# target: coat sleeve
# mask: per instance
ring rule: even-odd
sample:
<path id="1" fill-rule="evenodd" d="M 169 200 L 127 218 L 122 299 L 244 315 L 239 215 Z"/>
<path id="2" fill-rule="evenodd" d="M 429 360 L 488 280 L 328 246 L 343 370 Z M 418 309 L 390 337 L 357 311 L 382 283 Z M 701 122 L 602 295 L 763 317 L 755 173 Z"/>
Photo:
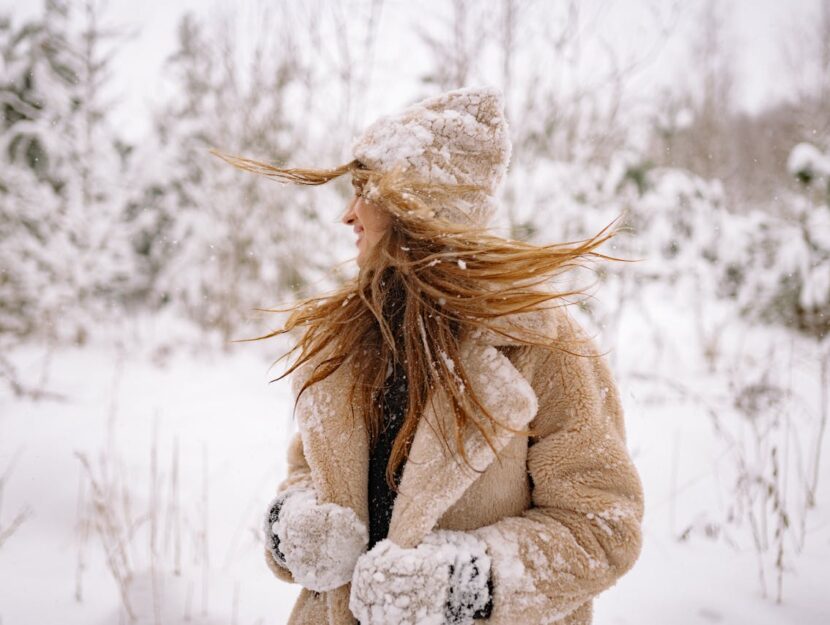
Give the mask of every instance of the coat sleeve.
<path id="1" fill-rule="evenodd" d="M 305 456 L 301 437 L 299 432 L 295 432 L 290 440 L 287 452 L 287 476 L 278 484 L 276 494 L 278 495 L 290 489 L 297 488 L 314 488 L 311 476 L 311 472 Z M 279 564 L 266 546 L 264 550 L 265 560 L 268 567 L 278 579 L 291 583 L 296 583 L 290 571 Z"/>
<path id="2" fill-rule="evenodd" d="M 509 517 L 471 531 L 486 543 L 492 560 L 493 606 L 491 620 L 495 623 L 536 622 L 539 617 L 564 617 L 605 589 L 631 568 L 640 554 L 643 496 L 640 478 L 627 451 L 621 402 L 609 369 L 591 340 L 565 346 L 571 353 L 543 350 L 530 381 L 539 399 L 539 409 L 531 425 L 538 433 L 529 440 L 527 466 L 532 488 L 531 506 L 521 516 Z M 558 335 L 585 338 L 583 331 L 568 317 L 563 314 Z"/>

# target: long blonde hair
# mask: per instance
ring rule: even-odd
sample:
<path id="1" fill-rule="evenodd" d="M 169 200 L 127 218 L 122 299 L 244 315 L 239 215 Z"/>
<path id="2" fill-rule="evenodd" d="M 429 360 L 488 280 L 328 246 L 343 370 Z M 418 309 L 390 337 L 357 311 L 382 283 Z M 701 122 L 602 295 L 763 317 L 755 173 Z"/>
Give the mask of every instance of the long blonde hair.
<path id="1" fill-rule="evenodd" d="M 317 355 L 322 356 L 299 394 L 349 362 L 355 376 L 347 404 L 362 415 L 371 446 L 376 440 L 384 419 L 379 399 L 389 365 L 403 361 L 408 382 L 407 409 L 400 432 L 395 439 L 386 472 L 387 483 L 395 490 L 394 474 L 406 458 L 419 419 L 431 388 L 442 387 L 452 406 L 456 446 L 465 462 L 470 466 L 462 441 L 466 426 L 476 426 L 492 449 L 492 440 L 477 416 L 477 408 L 488 421 L 516 434 L 534 436 L 532 429 L 517 430 L 498 422 L 481 403 L 470 384 L 459 355 L 459 344 L 467 332 L 477 328 L 507 334 L 491 324 L 497 317 L 544 308 L 544 303 L 584 293 L 580 290 L 557 292 L 537 288 L 559 272 L 582 264 L 589 256 L 619 261 L 594 250 L 617 233 L 607 226 L 590 239 L 577 242 L 541 245 L 494 236 L 480 229 L 435 218 L 436 209 L 446 202 L 465 201 L 481 189 L 471 185 L 447 185 L 424 182 L 399 169 L 388 172 L 373 171 L 356 160 L 332 169 L 282 168 L 212 149 L 213 153 L 238 168 L 282 181 L 316 186 L 350 173 L 357 190 L 391 215 L 390 226 L 368 254 L 357 276 L 327 294 L 302 299 L 283 308 L 260 309 L 269 312 L 290 312 L 284 326 L 265 335 L 245 340 L 263 340 L 299 329 L 303 332 L 297 343 L 276 362 L 299 351 L 299 356 L 277 381 Z M 536 339 L 509 335 L 522 343 L 569 351 L 561 340 L 540 336 Z M 349 358 L 361 354 L 377 355 L 371 358 Z M 449 444 L 449 433 L 441 432 L 444 443 Z M 391 327 L 392 316 L 398 320 L 399 328 Z"/>

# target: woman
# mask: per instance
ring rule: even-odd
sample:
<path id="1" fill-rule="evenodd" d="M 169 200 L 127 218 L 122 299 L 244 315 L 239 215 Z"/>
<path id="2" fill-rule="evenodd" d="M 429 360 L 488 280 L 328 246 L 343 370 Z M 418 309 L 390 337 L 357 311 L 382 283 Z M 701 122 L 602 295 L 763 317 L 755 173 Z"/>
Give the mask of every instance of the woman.
<path id="1" fill-rule="evenodd" d="M 292 625 L 468 624 L 478 621 L 496 624 L 591 623 L 592 599 L 632 567 L 640 552 L 643 504 L 640 480 L 627 451 L 620 398 L 608 369 L 594 345 L 560 305 L 570 294 L 544 289 L 551 277 L 589 256 L 602 257 L 593 250 L 612 235 L 604 232 L 580 244 L 540 246 L 487 235 L 486 226 L 495 209 L 494 195 L 506 171 L 511 149 L 500 91 L 468 88 L 444 93 L 374 122 L 353 145 L 354 161 L 333 170 L 284 169 L 215 152 L 236 166 L 283 181 L 318 185 L 349 173 L 357 191 L 341 220 L 357 233 L 359 275 L 333 293 L 296 303 L 284 327 L 260 339 L 299 329 L 298 358 L 291 368 L 298 431 L 289 444 L 287 474 L 265 516 L 266 560 L 277 578 L 303 586 L 288 623 Z"/>

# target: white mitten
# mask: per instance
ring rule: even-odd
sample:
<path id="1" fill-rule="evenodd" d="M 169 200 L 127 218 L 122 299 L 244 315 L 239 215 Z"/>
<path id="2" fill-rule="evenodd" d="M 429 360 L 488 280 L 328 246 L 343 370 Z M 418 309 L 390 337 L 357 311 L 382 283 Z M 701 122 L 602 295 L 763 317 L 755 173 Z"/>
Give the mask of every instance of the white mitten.
<path id="1" fill-rule="evenodd" d="M 487 616 L 490 604 L 490 560 L 484 543 L 469 533 L 446 530 L 436 530 L 428 535 L 415 549 L 403 549 L 388 539 L 378 542 L 373 548 L 358 559 L 353 573 L 349 608 L 362 625 L 385 625 L 392 623 L 403 625 L 470 625 L 474 618 Z"/>
<path id="2" fill-rule="evenodd" d="M 279 538 L 277 534 L 277 530 L 280 511 L 285 500 L 292 491 L 284 491 L 276 496 L 269 504 L 266 510 L 263 521 L 263 528 L 265 539 L 266 548 L 276 563 L 283 568 L 287 568 L 284 556 L 279 547 Z"/>
<path id="3" fill-rule="evenodd" d="M 283 494 L 278 506 L 277 520 L 272 522 L 267 532 L 273 546 L 272 553 L 277 561 L 290 570 L 295 581 L 308 589 L 320 592 L 334 589 L 349 582 L 355 563 L 368 544 L 368 530 L 353 510 L 333 503 L 318 504 L 315 493 L 308 489 L 294 489 Z M 274 507 L 274 503 L 266 516 L 266 524 L 274 517 L 270 512 Z"/>

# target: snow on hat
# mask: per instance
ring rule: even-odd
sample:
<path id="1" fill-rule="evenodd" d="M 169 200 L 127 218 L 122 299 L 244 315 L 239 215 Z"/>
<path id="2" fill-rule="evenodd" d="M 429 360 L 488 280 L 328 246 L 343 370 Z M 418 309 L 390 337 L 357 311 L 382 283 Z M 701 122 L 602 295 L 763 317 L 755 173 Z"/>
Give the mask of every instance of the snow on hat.
<path id="1" fill-rule="evenodd" d="M 405 171 L 413 172 L 426 182 L 480 185 L 484 190 L 466 196 L 470 200 L 436 207 L 436 216 L 445 220 L 481 227 L 486 226 L 495 211 L 494 195 L 506 172 L 511 153 L 511 146 L 501 90 L 493 87 L 472 87 L 449 91 L 413 104 L 397 114 L 379 117 L 352 143 L 353 156 L 369 168 L 384 172 L 399 166 Z"/>

